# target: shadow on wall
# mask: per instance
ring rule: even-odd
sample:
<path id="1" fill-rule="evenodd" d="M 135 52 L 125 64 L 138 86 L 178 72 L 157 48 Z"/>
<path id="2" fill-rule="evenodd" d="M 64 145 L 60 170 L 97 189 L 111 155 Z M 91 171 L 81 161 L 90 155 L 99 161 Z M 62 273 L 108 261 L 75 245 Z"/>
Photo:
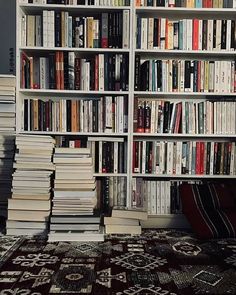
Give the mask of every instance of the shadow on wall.
<path id="1" fill-rule="evenodd" d="M 16 49 L 15 51 L 16 45 L 16 0 L 0 0 L 0 38 L 1 42 L 0 49 L 0 74 L 15 74 L 15 55 Z"/>

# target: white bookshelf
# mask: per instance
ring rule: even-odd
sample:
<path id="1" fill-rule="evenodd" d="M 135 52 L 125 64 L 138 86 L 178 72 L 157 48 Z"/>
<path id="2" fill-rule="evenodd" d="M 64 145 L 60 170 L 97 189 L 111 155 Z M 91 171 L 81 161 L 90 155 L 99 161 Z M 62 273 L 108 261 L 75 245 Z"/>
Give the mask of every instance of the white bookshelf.
<path id="1" fill-rule="evenodd" d="M 80 53 L 84 56 L 90 55 L 96 53 L 125 53 L 129 55 L 129 91 L 92 91 L 74 90 L 24 89 L 20 88 L 20 79 L 17 80 L 16 96 L 17 98 L 17 111 L 16 115 L 17 119 L 16 127 L 17 133 L 27 134 L 56 135 L 96 136 L 107 137 L 124 137 L 128 144 L 127 155 L 127 173 L 95 173 L 95 177 L 116 176 L 127 177 L 127 198 L 126 205 L 130 208 L 132 197 L 132 179 L 139 177 L 146 179 L 150 178 L 159 179 L 186 179 L 234 179 L 235 175 L 174 175 L 162 174 L 164 175 L 132 173 L 133 145 L 134 138 L 140 140 L 169 140 L 197 140 L 199 139 L 208 141 L 235 140 L 236 134 L 173 134 L 165 133 L 161 134 L 145 133 L 137 133 L 133 129 L 134 98 L 140 98 L 144 99 L 157 98 L 180 100 L 203 100 L 220 99 L 223 97 L 228 97 L 232 99 L 236 97 L 236 93 L 192 92 L 168 92 L 134 91 L 134 82 L 135 74 L 134 70 L 135 60 L 135 55 L 140 55 L 142 59 L 153 58 L 166 59 L 178 57 L 180 59 L 187 59 L 234 60 L 236 55 L 236 51 L 217 50 L 213 51 L 205 50 L 148 50 L 136 49 L 136 16 L 139 15 L 145 17 L 165 17 L 171 19 L 196 18 L 203 19 L 236 19 L 236 9 L 214 9 L 206 8 L 202 9 L 178 8 L 152 7 L 135 7 L 135 1 L 132 1 L 130 6 L 109 7 L 105 6 L 93 6 L 51 5 L 21 4 L 17 0 L 17 31 L 16 60 L 17 78 L 21 75 L 21 64 L 20 56 L 21 52 L 34 55 L 42 55 L 50 52 L 61 51 L 67 52 L 72 51 Z M 130 10 L 130 40 L 129 49 L 97 48 L 39 47 L 21 46 L 20 42 L 21 38 L 20 19 L 23 14 L 35 14 L 42 13 L 43 10 L 66 11 L 75 15 L 75 13 L 88 15 L 126 10 Z M 129 124 L 127 133 L 75 132 L 31 131 L 26 131 L 22 130 L 22 125 L 23 99 L 27 97 L 34 98 L 52 98 L 56 100 L 63 98 L 90 98 L 102 96 L 103 95 L 128 95 L 128 112 Z M 147 222 L 142 222 L 143 227 L 172 227 L 186 225 L 186 221 L 183 216 L 172 214 L 162 216 L 151 216 Z"/>

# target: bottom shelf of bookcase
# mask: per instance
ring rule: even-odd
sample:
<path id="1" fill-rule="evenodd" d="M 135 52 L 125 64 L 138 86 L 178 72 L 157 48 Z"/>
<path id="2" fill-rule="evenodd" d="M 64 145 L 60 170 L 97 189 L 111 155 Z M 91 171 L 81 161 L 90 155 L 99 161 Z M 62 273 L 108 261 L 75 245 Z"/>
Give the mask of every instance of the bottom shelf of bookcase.
<path id="1" fill-rule="evenodd" d="M 147 220 L 142 220 L 140 221 L 142 228 L 190 228 L 190 225 L 187 220 L 184 214 L 167 214 L 163 215 L 149 215 Z"/>

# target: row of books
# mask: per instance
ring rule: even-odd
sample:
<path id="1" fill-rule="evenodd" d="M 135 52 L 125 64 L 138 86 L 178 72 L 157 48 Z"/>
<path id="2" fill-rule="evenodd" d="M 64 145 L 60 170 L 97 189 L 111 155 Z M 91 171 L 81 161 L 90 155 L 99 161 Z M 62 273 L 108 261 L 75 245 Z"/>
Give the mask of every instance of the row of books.
<path id="1" fill-rule="evenodd" d="M 163 142 L 155 141 L 137 141 L 139 140 L 133 142 L 133 173 L 149 174 L 164 175 L 162 174 L 173 175 L 189 174 L 192 175 L 236 175 L 236 170 L 235 155 L 236 151 L 235 146 L 235 142 L 217 142 L 213 141 L 209 142 L 197 141 L 161 141 Z"/>
<path id="2" fill-rule="evenodd" d="M 106 96 L 99 99 L 90 99 L 86 100 L 82 99 L 78 100 L 64 99 L 53 101 L 54 100 L 28 99 L 24 99 L 24 131 L 44 131 L 77 132 L 94 132 L 117 133 L 128 132 L 128 104 L 127 97 L 123 96 Z"/>
<path id="3" fill-rule="evenodd" d="M 236 29 L 234 20 L 227 20 L 205 19 L 207 20 L 196 19 L 170 20 L 166 18 L 149 18 L 137 17 L 136 45 L 137 49 L 150 49 L 187 50 L 225 50 L 230 51 L 235 50 L 236 43 L 235 42 L 235 31 Z"/>
<path id="4" fill-rule="evenodd" d="M 236 8 L 236 1 L 234 0 L 136 0 L 136 5 L 137 7 L 144 6 L 165 7 L 177 7 L 196 8 Z"/>
<path id="5" fill-rule="evenodd" d="M 75 16 L 69 15 L 69 12 L 65 11 L 56 12 L 53 10 L 43 10 L 41 15 L 23 15 L 21 21 L 21 46 L 28 46 L 58 47 L 93 48 L 120 48 L 129 49 L 129 27 L 130 23 L 129 16 L 129 10 L 124 10 L 120 12 L 103 13 L 99 16 Z"/>
<path id="6" fill-rule="evenodd" d="M 88 58 L 82 58 L 74 52 L 62 52 L 58 51 L 55 53 L 51 53 L 46 57 L 27 56 L 25 53 L 22 53 L 21 64 L 21 88 L 32 89 L 39 89 L 82 90 L 87 91 L 91 90 L 100 91 L 113 91 L 128 90 L 129 70 L 129 59 L 127 54 L 97 54 Z"/>
<path id="7" fill-rule="evenodd" d="M 148 215 L 171 214 L 178 214 L 182 213 L 182 209 L 180 197 L 178 187 L 181 181 L 160 181 L 146 180 L 142 178 L 134 178 L 132 181 L 132 206 L 135 208 L 143 208 L 141 207 L 147 208 Z"/>
<path id="8" fill-rule="evenodd" d="M 134 106 L 134 132 L 149 133 L 171 133 L 194 134 L 236 134 L 236 103 L 233 101 L 222 100 L 224 101 L 211 101 L 207 100 L 201 101 L 180 101 L 152 99 L 146 100 L 147 99 L 136 98 Z"/>
<path id="9" fill-rule="evenodd" d="M 110 213 L 110 209 L 115 206 L 126 206 L 127 196 L 127 178 L 122 176 L 116 177 L 118 176 L 113 176 L 109 177 L 104 177 L 100 178 L 98 177 L 96 181 L 97 185 L 98 208 L 98 209 L 106 215 Z"/>
<path id="10" fill-rule="evenodd" d="M 135 90 L 165 92 L 213 92 L 232 93 L 236 91 L 235 84 L 235 61 L 223 60 L 220 61 L 206 60 L 140 60 L 140 56 L 136 56 L 135 63 Z"/>
<path id="11" fill-rule="evenodd" d="M 20 0 L 21 5 L 22 4 L 26 4 L 30 3 L 35 4 L 49 4 L 68 5 L 76 5 L 74 6 L 81 5 L 86 5 L 105 6 L 129 6 L 130 4 L 130 0 Z"/>
<path id="12" fill-rule="evenodd" d="M 51 206 L 50 196 L 51 188 L 51 176 L 54 170 L 54 166 L 51 161 L 54 145 L 54 140 L 52 137 L 42 136 L 30 136 L 16 135 L 16 144 L 17 152 L 15 155 L 15 161 L 13 167 L 15 170 L 13 174 L 12 189 L 12 195 L 8 202 L 8 215 L 7 234 L 11 235 L 26 234 L 24 235 L 46 234 L 48 226 L 48 222 Z M 33 222 L 34 226 L 30 224 Z"/>
<path id="13" fill-rule="evenodd" d="M 127 141 L 123 138 L 117 138 L 111 137 L 107 138 L 103 137 L 88 137 L 88 142 L 91 142 L 92 148 L 93 159 L 95 159 L 95 173 L 127 173 Z"/>

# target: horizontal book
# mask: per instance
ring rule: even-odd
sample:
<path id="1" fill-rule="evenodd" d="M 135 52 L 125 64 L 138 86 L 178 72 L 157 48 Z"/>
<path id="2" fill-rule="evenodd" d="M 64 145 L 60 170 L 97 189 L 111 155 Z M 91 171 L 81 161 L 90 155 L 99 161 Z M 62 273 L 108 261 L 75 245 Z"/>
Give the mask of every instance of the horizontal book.
<path id="1" fill-rule="evenodd" d="M 120 225 L 112 224 L 108 224 L 105 226 L 105 230 L 106 234 L 139 234 L 140 236 L 142 230 L 141 226 L 137 225 Z"/>
<path id="2" fill-rule="evenodd" d="M 148 216 L 146 211 L 135 210 L 123 209 L 112 209 L 112 217 L 127 218 L 132 219 L 143 220 L 147 220 L 147 218 Z"/>

